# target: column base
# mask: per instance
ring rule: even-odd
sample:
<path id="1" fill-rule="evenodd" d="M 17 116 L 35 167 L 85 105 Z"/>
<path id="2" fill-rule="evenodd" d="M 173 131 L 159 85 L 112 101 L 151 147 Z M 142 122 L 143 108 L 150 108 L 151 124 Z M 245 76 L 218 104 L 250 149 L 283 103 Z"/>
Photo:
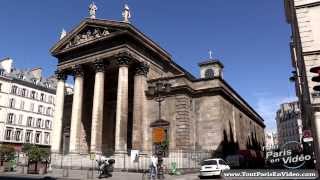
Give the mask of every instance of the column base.
<path id="1" fill-rule="evenodd" d="M 125 150 L 115 150 L 114 154 L 126 154 L 131 153 Z"/>

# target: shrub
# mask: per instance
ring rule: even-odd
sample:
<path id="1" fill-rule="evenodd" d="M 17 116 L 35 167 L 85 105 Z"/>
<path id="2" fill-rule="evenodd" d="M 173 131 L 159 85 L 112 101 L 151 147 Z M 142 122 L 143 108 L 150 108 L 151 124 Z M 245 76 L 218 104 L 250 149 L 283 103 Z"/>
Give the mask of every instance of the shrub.
<path id="1" fill-rule="evenodd" d="M 1 161 L 9 161 L 14 159 L 15 157 L 15 150 L 13 146 L 11 145 L 7 145 L 3 144 L 1 145 L 0 146 L 0 157 Z"/>

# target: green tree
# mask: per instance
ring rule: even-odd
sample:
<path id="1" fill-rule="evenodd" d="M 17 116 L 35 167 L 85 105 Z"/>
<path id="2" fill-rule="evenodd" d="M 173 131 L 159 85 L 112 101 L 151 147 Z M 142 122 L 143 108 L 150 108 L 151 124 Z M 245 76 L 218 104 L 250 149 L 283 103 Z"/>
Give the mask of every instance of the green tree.
<path id="1" fill-rule="evenodd" d="M 42 148 L 35 145 L 27 144 L 25 144 L 22 149 L 23 152 L 26 153 L 27 157 L 28 157 L 29 161 L 34 162 L 44 161 L 48 162 L 49 160 L 50 154 L 50 150 L 46 148 Z"/>
<path id="2" fill-rule="evenodd" d="M 9 161 L 14 159 L 15 157 L 15 150 L 13 146 L 12 145 L 8 145 L 2 144 L 0 147 L 0 155 L 1 161 Z"/>

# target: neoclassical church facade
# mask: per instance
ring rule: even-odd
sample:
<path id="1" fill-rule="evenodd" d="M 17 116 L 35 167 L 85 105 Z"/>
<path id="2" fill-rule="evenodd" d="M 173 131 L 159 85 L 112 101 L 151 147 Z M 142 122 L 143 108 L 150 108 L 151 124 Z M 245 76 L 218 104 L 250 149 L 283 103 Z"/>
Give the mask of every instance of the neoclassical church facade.
<path id="1" fill-rule="evenodd" d="M 240 150 L 245 150 L 253 140 L 262 146 L 264 141 L 264 122 L 257 112 L 247 104 L 245 100 L 223 79 L 223 64 L 216 59 L 211 58 L 199 64 L 201 77 L 197 78 L 174 62 L 170 54 L 127 21 L 115 21 L 92 18 L 86 18 L 76 27 L 57 42 L 51 50 L 52 55 L 58 59 L 58 63 L 56 72 L 58 80 L 52 142 L 51 149 L 53 153 L 69 155 L 76 154 L 117 154 L 126 153 L 135 150 L 149 154 L 155 150 L 156 140 L 162 140 L 167 142 L 167 149 L 169 153 L 177 149 L 186 151 L 201 150 L 223 151 L 223 145 L 227 142 L 235 142 Z M 67 76 L 72 76 L 74 80 L 74 93 L 70 96 L 65 96 L 65 82 Z M 149 92 L 155 86 L 164 82 L 171 88 L 155 95 Z M 160 112 L 159 104 L 156 100 L 160 95 L 162 99 Z"/>

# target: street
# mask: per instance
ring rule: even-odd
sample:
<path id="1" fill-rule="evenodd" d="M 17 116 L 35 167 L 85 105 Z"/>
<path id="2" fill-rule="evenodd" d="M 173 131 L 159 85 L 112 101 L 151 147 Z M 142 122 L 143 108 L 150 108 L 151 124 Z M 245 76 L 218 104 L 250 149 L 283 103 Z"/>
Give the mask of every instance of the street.
<path id="1" fill-rule="evenodd" d="M 68 177 L 62 177 L 62 174 L 47 174 L 46 176 L 34 175 L 30 175 L 9 173 L 1 174 L 0 177 L 1 180 L 7 179 L 18 180 L 23 179 L 38 180 L 42 179 L 51 180 L 61 180 L 65 179 L 70 180 L 75 179 L 73 180 L 80 179 L 91 179 L 93 178 L 87 176 L 85 172 L 81 171 L 83 172 L 76 172 L 70 173 Z M 126 179 L 135 180 L 143 180 L 143 179 L 147 180 L 147 177 L 143 178 L 143 174 L 139 173 L 119 172 L 114 172 L 112 177 L 108 178 L 103 178 L 101 179 L 116 180 L 122 180 Z M 166 175 L 165 178 L 167 180 L 197 180 L 199 179 L 198 174 L 185 174 L 187 175 L 174 176 Z M 218 178 L 206 178 L 209 179 L 220 179 Z M 96 175 L 96 177 L 92 179 L 98 179 Z"/>

